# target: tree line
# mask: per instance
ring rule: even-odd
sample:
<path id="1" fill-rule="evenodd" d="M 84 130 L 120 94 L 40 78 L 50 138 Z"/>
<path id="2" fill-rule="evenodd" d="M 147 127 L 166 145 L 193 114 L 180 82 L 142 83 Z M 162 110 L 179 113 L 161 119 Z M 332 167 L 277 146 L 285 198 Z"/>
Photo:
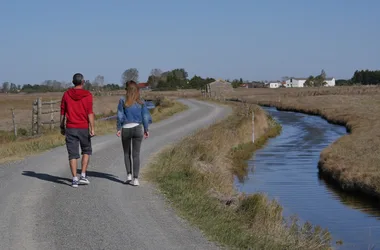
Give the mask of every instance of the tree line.
<path id="1" fill-rule="evenodd" d="M 379 85 L 380 83 L 380 70 L 370 70 L 366 69 L 368 70 L 356 70 L 353 75 L 351 79 L 340 79 L 336 81 L 336 85 L 338 86 L 351 85 Z"/>
<path id="2" fill-rule="evenodd" d="M 215 78 L 203 78 L 196 75 L 190 79 L 188 79 L 188 73 L 184 68 L 179 68 L 164 72 L 157 68 L 152 69 L 146 83 L 150 89 L 162 91 L 166 90 L 189 89 L 200 89 L 208 83 L 215 81 Z M 14 93 L 23 92 L 27 93 L 50 92 L 62 92 L 73 86 L 70 82 L 53 80 L 46 80 L 40 84 L 27 84 L 22 86 L 9 82 L 4 82 L 1 86 L 1 91 L 7 93 Z M 124 89 L 127 81 L 132 80 L 139 83 L 139 71 L 135 68 L 129 68 L 124 71 L 121 76 L 121 84 L 113 83 L 105 84 L 105 77 L 101 75 L 97 75 L 93 81 L 86 80 L 84 86 L 85 89 L 97 92 L 106 91 L 110 91 Z"/>
<path id="3" fill-rule="evenodd" d="M 207 84 L 216 80 L 211 77 L 202 78 L 201 76 L 195 75 L 189 79 L 188 76 L 188 72 L 183 68 L 178 68 L 164 72 L 160 69 L 154 67 L 151 71 L 146 83 L 150 89 L 159 91 L 183 89 L 202 89 Z M 45 80 L 43 83 L 34 85 L 28 84 L 21 86 L 11 82 L 4 82 L 1 87 L 2 92 L 11 93 L 26 92 L 26 93 L 49 92 L 62 92 L 73 86 L 69 82 L 53 80 Z M 96 76 L 94 81 L 86 80 L 84 88 L 88 90 L 100 92 L 101 91 L 108 91 L 119 90 L 125 88 L 125 81 L 133 80 L 139 84 L 139 71 L 135 68 L 129 68 L 124 71 L 121 76 L 121 84 L 111 83 L 105 84 L 105 78 L 101 75 Z M 340 79 L 336 80 L 336 86 L 349 85 L 376 85 L 380 84 L 380 70 L 371 71 L 369 70 L 356 70 L 351 79 Z M 316 76 L 310 76 L 305 83 L 305 87 L 316 87 L 326 85 L 326 74 L 323 69 L 320 74 Z M 258 88 L 265 86 L 264 82 L 246 81 L 241 78 L 240 79 L 226 80 L 231 83 L 234 88 L 241 86 L 242 84 L 249 83 Z"/>

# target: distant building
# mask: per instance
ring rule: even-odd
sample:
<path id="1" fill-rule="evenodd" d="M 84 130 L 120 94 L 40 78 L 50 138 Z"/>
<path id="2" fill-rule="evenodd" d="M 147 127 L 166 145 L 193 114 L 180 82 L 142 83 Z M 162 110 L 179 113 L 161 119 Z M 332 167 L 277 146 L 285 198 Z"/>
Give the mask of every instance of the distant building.
<path id="1" fill-rule="evenodd" d="M 281 83 L 277 82 L 270 82 L 269 84 L 269 88 L 279 88 Z"/>
<path id="2" fill-rule="evenodd" d="M 291 78 L 287 80 L 286 81 L 286 86 L 287 88 L 296 87 L 304 87 L 304 83 L 306 82 L 307 78 Z"/>
<path id="3" fill-rule="evenodd" d="M 143 90 L 149 90 L 150 88 L 149 84 L 147 83 L 138 83 L 138 87 Z"/>
<path id="4" fill-rule="evenodd" d="M 291 78 L 287 80 L 286 81 L 285 85 L 288 89 L 288 87 L 304 87 L 305 81 L 306 83 L 307 78 Z M 331 78 L 326 78 L 325 81 L 328 84 L 324 85 L 328 87 L 335 86 L 335 78 L 333 77 Z"/>
<path id="5" fill-rule="evenodd" d="M 226 96 L 226 95 L 234 90 L 231 83 L 223 80 L 221 79 L 216 80 L 216 81 L 209 83 L 211 94 L 211 96 L 218 96 L 216 97 L 222 96 Z"/>
<path id="6" fill-rule="evenodd" d="M 325 80 L 327 84 L 326 86 L 333 87 L 331 86 L 335 86 L 335 78 L 333 77 L 331 78 L 326 78 Z"/>

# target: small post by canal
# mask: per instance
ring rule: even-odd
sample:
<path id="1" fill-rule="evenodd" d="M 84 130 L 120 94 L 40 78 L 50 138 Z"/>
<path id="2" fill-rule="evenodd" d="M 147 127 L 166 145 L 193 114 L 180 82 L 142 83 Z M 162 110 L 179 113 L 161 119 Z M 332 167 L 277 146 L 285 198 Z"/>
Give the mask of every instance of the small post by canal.
<path id="1" fill-rule="evenodd" d="M 254 117 L 254 112 L 252 112 L 252 142 L 254 143 L 255 142 L 255 138 L 254 125 L 255 125 L 254 121 L 255 115 Z"/>

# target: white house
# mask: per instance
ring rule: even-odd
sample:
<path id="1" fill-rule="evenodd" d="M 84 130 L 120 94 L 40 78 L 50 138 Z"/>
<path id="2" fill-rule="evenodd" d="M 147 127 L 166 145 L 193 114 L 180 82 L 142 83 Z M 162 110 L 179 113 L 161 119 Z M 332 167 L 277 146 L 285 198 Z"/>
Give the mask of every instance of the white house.
<path id="1" fill-rule="evenodd" d="M 331 78 L 326 78 L 325 80 L 327 84 L 325 85 L 328 86 L 330 87 L 335 86 L 335 78 L 333 77 Z"/>
<path id="2" fill-rule="evenodd" d="M 307 78 L 291 78 L 287 80 L 286 81 L 286 85 L 287 89 L 289 87 L 304 87 L 304 83 L 306 82 Z"/>
<path id="3" fill-rule="evenodd" d="M 307 78 L 291 78 L 287 80 L 286 79 L 286 84 L 285 84 L 287 88 L 290 87 L 304 87 L 304 83 L 306 82 Z M 335 78 L 326 78 L 325 80 L 327 84 L 325 85 L 328 86 L 335 86 Z"/>
<path id="4" fill-rule="evenodd" d="M 279 82 L 270 82 L 269 84 L 269 88 L 279 88 L 280 84 Z"/>

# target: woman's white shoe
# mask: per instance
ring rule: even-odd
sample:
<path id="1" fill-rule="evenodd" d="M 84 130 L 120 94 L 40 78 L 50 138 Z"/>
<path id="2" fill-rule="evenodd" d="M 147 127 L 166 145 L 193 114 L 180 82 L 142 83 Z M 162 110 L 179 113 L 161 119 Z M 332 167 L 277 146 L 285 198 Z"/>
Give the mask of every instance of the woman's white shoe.
<path id="1" fill-rule="evenodd" d="M 139 182 L 137 178 L 134 178 L 133 181 L 132 185 L 137 186 L 139 186 Z"/>

